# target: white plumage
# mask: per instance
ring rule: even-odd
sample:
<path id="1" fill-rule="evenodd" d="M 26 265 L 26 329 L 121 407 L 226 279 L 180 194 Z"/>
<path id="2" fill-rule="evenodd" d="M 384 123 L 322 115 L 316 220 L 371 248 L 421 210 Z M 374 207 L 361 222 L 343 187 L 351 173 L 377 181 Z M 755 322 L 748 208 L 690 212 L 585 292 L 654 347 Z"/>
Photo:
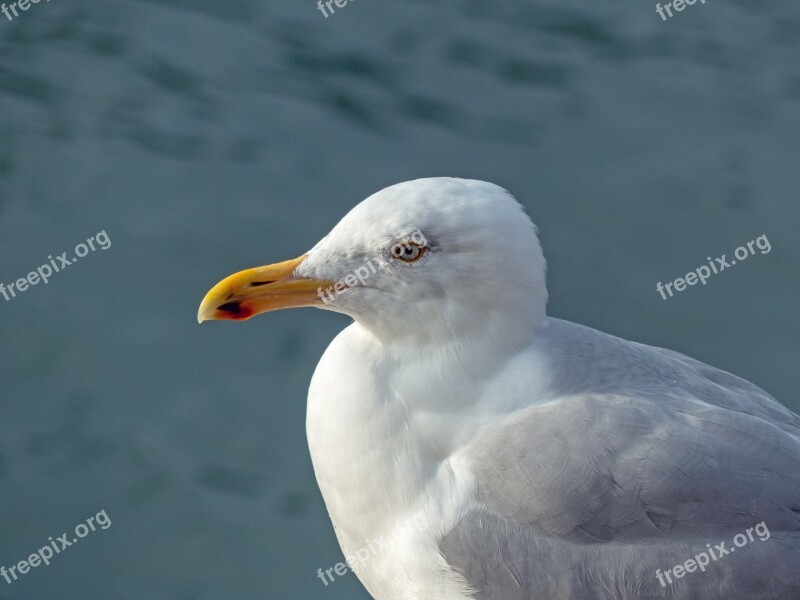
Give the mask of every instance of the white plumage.
<path id="1" fill-rule="evenodd" d="M 357 206 L 299 263 L 292 276 L 299 280 L 339 281 L 368 262 L 379 266 L 365 279 L 341 291 L 324 308 L 346 313 L 356 320 L 331 343 L 316 369 L 308 394 L 307 434 L 316 475 L 344 554 L 349 557 L 377 539 L 381 549 L 357 564 L 357 575 L 376 599 L 516 600 L 527 599 L 800 599 L 800 418 L 748 382 L 674 352 L 638 344 L 546 316 L 545 264 L 534 226 L 508 192 L 485 182 L 439 178 L 402 183 L 377 193 Z M 700 570 L 662 584 L 656 576 L 701 552 L 762 522 L 771 534 L 765 542 L 758 538 Z M 428 243 L 423 256 L 414 263 L 395 259 L 390 249 L 420 230 Z M 426 527 L 397 527 L 414 519 Z"/>

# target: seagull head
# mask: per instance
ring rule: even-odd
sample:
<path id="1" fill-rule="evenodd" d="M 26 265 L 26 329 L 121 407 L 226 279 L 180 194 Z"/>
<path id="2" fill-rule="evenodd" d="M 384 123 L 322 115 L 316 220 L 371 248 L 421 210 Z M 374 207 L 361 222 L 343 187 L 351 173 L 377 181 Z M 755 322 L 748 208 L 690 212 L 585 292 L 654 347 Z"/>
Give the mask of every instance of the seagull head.
<path id="1" fill-rule="evenodd" d="M 380 191 L 358 204 L 320 241 L 304 255 L 289 261 L 241 271 L 224 279 L 210 290 L 199 307 L 198 320 L 244 320 L 264 312 L 287 308 L 312 306 L 347 314 L 380 339 L 418 342 L 471 339 L 481 343 L 489 336 L 524 337 L 544 320 L 546 303 L 545 264 L 536 228 L 521 206 L 505 189 L 487 182 L 450 178 L 429 178 L 401 183 Z"/>

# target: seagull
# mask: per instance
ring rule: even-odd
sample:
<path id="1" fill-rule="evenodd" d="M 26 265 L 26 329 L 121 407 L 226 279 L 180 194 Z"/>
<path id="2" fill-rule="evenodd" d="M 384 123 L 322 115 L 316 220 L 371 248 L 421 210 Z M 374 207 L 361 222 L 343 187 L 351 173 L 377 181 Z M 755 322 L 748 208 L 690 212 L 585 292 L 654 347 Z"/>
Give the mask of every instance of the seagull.
<path id="1" fill-rule="evenodd" d="M 505 600 L 800 599 L 800 418 L 758 387 L 738 377 L 675 352 L 629 341 L 547 315 L 546 265 L 535 225 L 509 191 L 488 182 L 451 178 L 428 178 L 393 185 L 359 203 L 314 247 L 298 259 L 238 272 L 215 285 L 201 302 L 197 320 L 243 320 L 271 310 L 311 306 L 346 314 L 354 321 L 331 342 L 315 370 L 308 393 L 307 434 L 315 475 L 347 564 L 376 600 Z"/>

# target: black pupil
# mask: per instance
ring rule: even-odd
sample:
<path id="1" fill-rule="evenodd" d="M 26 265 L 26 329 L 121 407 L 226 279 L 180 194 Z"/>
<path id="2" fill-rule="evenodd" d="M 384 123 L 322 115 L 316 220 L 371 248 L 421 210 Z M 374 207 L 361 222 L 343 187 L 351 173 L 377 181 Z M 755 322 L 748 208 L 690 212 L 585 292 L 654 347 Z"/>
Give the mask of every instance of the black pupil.
<path id="1" fill-rule="evenodd" d="M 411 244 L 398 244 L 392 249 L 392 253 L 399 258 L 415 258 L 416 254 L 417 247 Z"/>

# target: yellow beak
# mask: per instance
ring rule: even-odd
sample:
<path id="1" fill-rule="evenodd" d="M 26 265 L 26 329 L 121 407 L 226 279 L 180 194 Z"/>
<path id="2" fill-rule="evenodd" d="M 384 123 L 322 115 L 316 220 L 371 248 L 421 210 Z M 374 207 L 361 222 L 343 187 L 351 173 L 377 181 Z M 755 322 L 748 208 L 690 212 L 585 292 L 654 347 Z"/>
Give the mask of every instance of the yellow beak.
<path id="1" fill-rule="evenodd" d="M 308 256 L 304 255 L 296 259 L 261 267 L 241 271 L 222 280 L 207 293 L 199 307 L 198 316 L 198 323 L 208 320 L 245 320 L 261 313 L 287 308 L 310 306 L 322 304 L 322 291 L 334 285 L 334 282 L 295 277 L 293 272 Z"/>

